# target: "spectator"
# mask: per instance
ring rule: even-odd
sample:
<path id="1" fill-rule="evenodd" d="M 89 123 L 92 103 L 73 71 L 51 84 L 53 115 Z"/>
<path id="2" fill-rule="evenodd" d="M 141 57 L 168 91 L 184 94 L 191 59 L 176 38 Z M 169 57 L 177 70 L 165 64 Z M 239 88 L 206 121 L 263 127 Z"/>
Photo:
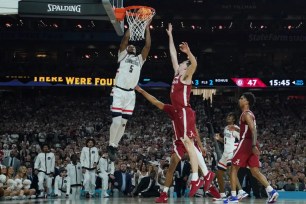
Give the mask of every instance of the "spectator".
<path id="1" fill-rule="evenodd" d="M 3 166 L 4 165 L 8 167 L 13 167 L 15 173 L 16 171 L 17 173 L 18 168 L 19 170 L 20 164 L 20 160 L 16 158 L 17 154 L 16 150 L 12 150 L 10 153 L 10 157 L 8 157 L 4 158 L 3 162 Z"/>
<path id="2" fill-rule="evenodd" d="M 125 195 L 129 196 L 133 195 L 131 193 L 133 189 L 132 188 L 132 181 L 131 176 L 130 174 L 126 172 L 126 168 L 127 168 L 125 163 L 122 163 L 120 166 L 120 170 L 115 171 L 114 174 L 115 179 L 114 180 L 114 188 L 117 189 Z"/>
<path id="3" fill-rule="evenodd" d="M 159 187 L 156 184 L 156 179 L 155 181 L 156 175 L 156 171 L 154 170 L 150 172 L 150 175 L 143 178 L 141 180 L 136 189 L 133 193 L 134 196 L 149 197 L 157 197 L 160 195 L 158 191 Z"/>
<path id="4" fill-rule="evenodd" d="M 293 182 L 292 184 L 292 178 L 288 178 L 287 180 L 287 184 L 284 186 L 284 190 L 287 191 L 295 191 L 296 189 L 296 188 L 294 184 Z"/>
<path id="5" fill-rule="evenodd" d="M 175 180 L 174 190 L 177 194 L 177 197 L 181 197 L 183 195 L 184 197 L 184 193 L 187 187 L 187 181 L 191 171 L 191 166 L 187 159 L 189 155 L 185 154 L 184 156 L 178 164 L 175 171 Z"/>

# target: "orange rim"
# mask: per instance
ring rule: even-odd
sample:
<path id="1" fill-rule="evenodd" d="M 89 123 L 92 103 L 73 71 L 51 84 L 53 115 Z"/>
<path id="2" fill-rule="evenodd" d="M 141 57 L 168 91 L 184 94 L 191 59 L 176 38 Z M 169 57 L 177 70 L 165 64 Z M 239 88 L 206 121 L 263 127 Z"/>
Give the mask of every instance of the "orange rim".
<path id="1" fill-rule="evenodd" d="M 115 14 L 116 20 L 121 21 L 123 21 L 126 13 L 126 9 L 124 8 L 115 8 Z"/>
<path id="2" fill-rule="evenodd" d="M 155 12 L 155 9 L 151 7 L 145 6 L 140 6 L 134 5 L 136 6 L 130 6 L 123 8 L 115 8 L 115 15 L 117 20 L 119 21 L 123 21 L 125 16 L 125 15 L 132 16 L 136 16 L 136 13 L 129 11 L 135 9 L 139 9 L 144 8 L 149 9 L 153 12 Z M 138 13 L 137 15 L 139 15 Z"/>

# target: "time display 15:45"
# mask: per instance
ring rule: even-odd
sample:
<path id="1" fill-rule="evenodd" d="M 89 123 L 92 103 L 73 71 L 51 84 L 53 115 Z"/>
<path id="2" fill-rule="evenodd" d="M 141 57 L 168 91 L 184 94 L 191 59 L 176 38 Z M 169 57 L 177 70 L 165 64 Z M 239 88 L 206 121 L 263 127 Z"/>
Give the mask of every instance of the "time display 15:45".
<path id="1" fill-rule="evenodd" d="M 291 84 L 290 80 L 288 79 L 281 80 L 275 79 L 269 81 L 270 86 L 290 86 Z"/>

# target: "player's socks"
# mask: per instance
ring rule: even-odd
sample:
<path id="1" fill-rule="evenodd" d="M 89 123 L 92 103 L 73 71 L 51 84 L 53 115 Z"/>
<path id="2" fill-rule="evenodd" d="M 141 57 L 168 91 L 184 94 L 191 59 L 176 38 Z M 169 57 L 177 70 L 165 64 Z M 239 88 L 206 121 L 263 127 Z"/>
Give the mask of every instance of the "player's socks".
<path id="1" fill-rule="evenodd" d="M 201 153 L 194 145 L 193 143 L 193 146 L 195 150 L 197 156 L 198 162 L 199 165 L 204 175 L 204 176 L 208 174 L 208 170 L 204 160 L 204 158 Z"/>
<path id="2" fill-rule="evenodd" d="M 168 193 L 169 187 L 164 187 L 163 192 Z"/>
<path id="3" fill-rule="evenodd" d="M 273 191 L 273 188 L 271 186 L 267 186 L 266 191 L 269 192 Z"/>
<path id="4" fill-rule="evenodd" d="M 128 120 L 123 118 L 121 120 L 121 124 L 118 128 L 118 130 L 116 136 L 114 140 L 114 143 L 116 146 L 117 147 L 125 131 L 126 125 Z"/>
<path id="5" fill-rule="evenodd" d="M 116 136 L 121 125 L 121 122 L 122 116 L 116 116 L 118 117 L 113 117 L 112 119 L 112 123 L 110 129 L 110 139 L 109 144 L 114 147 L 116 147 L 112 145 L 115 145 Z"/>
<path id="6" fill-rule="evenodd" d="M 192 173 L 191 176 L 191 181 L 197 181 L 199 178 L 198 173 Z"/>

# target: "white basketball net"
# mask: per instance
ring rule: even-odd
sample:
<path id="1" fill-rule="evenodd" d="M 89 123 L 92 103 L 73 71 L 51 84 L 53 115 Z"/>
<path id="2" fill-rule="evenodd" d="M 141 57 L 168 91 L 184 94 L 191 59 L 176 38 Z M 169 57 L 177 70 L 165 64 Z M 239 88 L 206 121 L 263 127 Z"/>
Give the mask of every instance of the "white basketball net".
<path id="1" fill-rule="evenodd" d="M 127 21 L 129 25 L 130 35 L 130 41 L 137 41 L 145 39 L 144 34 L 145 36 L 145 29 L 148 23 L 153 17 L 155 14 L 155 10 L 153 9 L 149 9 L 152 11 L 148 14 L 144 15 L 145 14 L 141 14 L 137 11 L 141 8 L 134 8 L 126 11 L 126 15 Z"/>

